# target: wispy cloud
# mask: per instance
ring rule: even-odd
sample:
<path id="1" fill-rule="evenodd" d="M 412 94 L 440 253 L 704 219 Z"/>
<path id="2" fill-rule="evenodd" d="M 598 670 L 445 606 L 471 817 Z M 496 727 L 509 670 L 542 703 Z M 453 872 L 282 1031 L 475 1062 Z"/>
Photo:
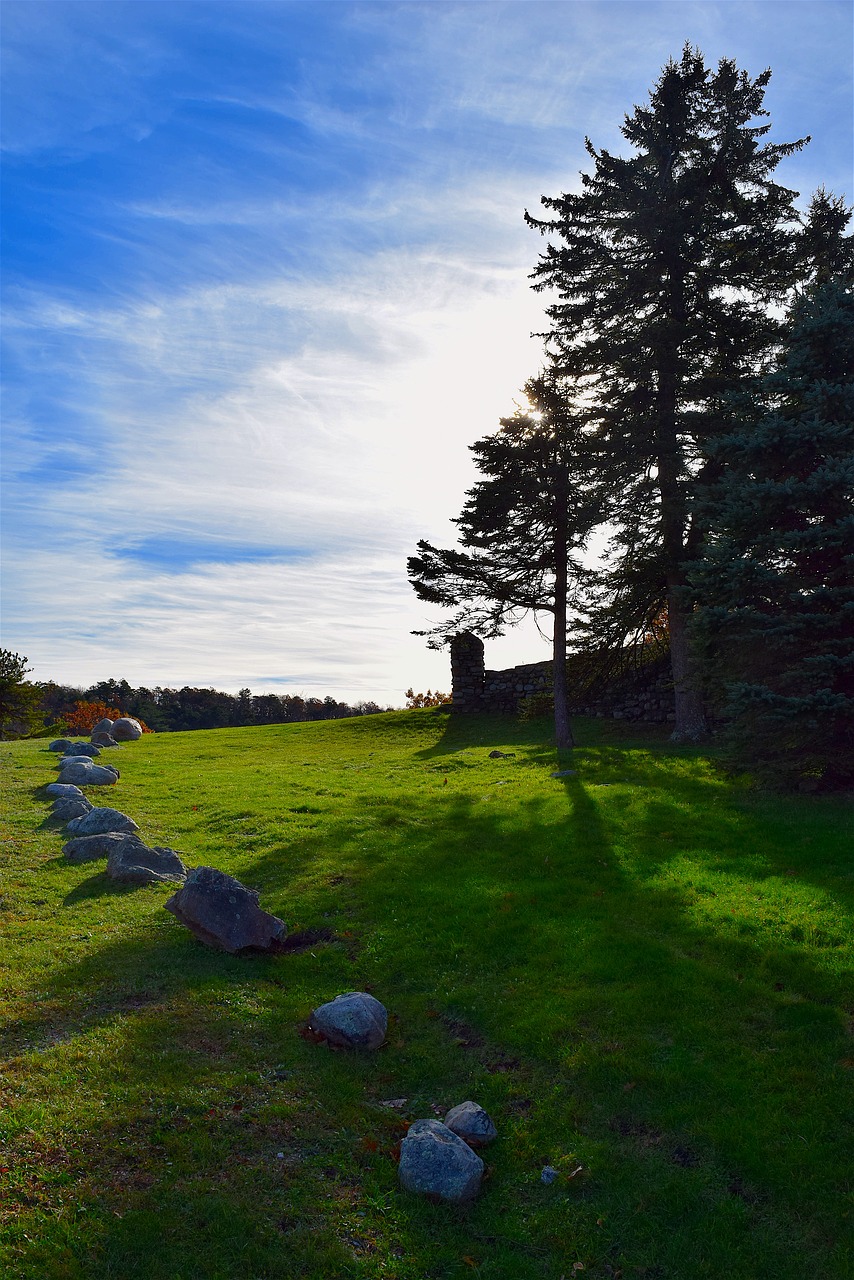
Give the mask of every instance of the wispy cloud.
<path id="1" fill-rule="evenodd" d="M 617 146 L 621 118 L 687 38 L 702 42 L 710 59 L 731 54 L 755 73 L 770 60 L 782 87 L 774 109 L 779 138 L 825 132 L 820 165 L 790 162 L 806 190 L 822 165 L 831 186 L 850 159 L 840 47 L 849 23 L 847 5 L 814 2 L 806 33 L 801 4 L 575 3 L 120 5 L 7 1 L 3 7 L 7 213 L 4 439 L 5 501 L 4 643 L 31 656 L 38 676 L 84 681 L 110 673 L 141 683 L 209 683 L 231 688 L 292 681 L 309 692 L 400 701 L 407 683 L 447 684 L 446 664 L 407 634 L 426 619 L 405 582 L 405 559 L 420 535 L 447 541 L 472 473 L 467 444 L 494 428 L 539 364 L 543 301 L 526 282 L 542 245 L 522 224 L 521 209 L 577 182 L 586 133 L 600 145 Z M 496 664 L 545 651 L 530 632 L 491 651 Z"/>

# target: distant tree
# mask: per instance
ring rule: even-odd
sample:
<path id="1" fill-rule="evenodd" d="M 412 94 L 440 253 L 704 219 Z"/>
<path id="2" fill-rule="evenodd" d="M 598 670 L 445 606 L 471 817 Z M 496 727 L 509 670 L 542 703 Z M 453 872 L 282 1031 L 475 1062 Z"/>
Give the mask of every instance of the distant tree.
<path id="1" fill-rule="evenodd" d="M 786 300 L 799 270 L 795 193 L 774 183 L 772 174 L 781 159 L 800 149 L 808 139 L 784 144 L 767 143 L 763 101 L 770 71 L 753 80 L 727 59 L 710 72 L 701 53 L 686 45 L 680 61 L 667 63 L 646 105 L 636 107 L 621 128 L 634 153 L 625 159 L 587 144 L 594 171 L 582 175 L 581 191 L 542 200 L 553 216 L 541 221 L 526 215 L 529 225 L 560 242 L 548 245 L 534 273 L 535 289 L 557 289 L 560 298 L 546 309 L 553 326 L 547 336 L 556 370 L 587 388 L 603 448 L 603 471 L 620 497 L 610 517 L 618 526 L 611 588 L 622 606 L 625 625 L 640 625 L 666 601 L 675 696 L 675 740 L 701 737 L 706 729 L 699 673 L 689 644 L 690 594 L 686 589 L 686 564 L 694 559 L 701 532 L 691 514 L 691 499 L 706 456 L 706 439 L 719 432 L 723 398 L 766 357 L 780 330 L 769 303 Z"/>
<path id="2" fill-rule="evenodd" d="M 43 716 L 41 712 L 41 690 L 37 684 L 28 681 L 24 678 L 30 670 L 27 665 L 28 659 L 7 649 L 0 649 L 0 737 L 4 740 L 26 737 L 39 730 L 43 725 Z"/>
<path id="3" fill-rule="evenodd" d="M 707 496 L 708 542 L 692 576 L 701 603 L 695 625 L 705 638 L 710 666 L 723 693 L 731 747 L 737 762 L 782 785 L 796 778 L 834 787 L 854 781 L 854 295 L 848 278 L 830 277 L 810 288 L 794 305 L 788 342 L 777 370 L 739 398 L 739 424 L 712 449 L 722 474 Z"/>
<path id="4" fill-rule="evenodd" d="M 462 549 L 442 550 L 420 540 L 417 555 L 408 559 L 409 578 L 419 598 L 457 611 L 429 633 L 434 644 L 440 644 L 457 631 L 470 630 L 484 637 L 497 636 L 528 613 L 550 615 L 554 664 L 555 731 L 558 748 L 573 747 L 566 682 L 567 614 L 585 574 L 579 555 L 593 527 L 603 519 L 601 494 L 595 484 L 583 415 L 553 379 L 545 375 L 526 384 L 529 406 L 502 420 L 499 431 L 470 446 L 483 478 L 469 491 L 461 515 L 456 518 Z"/>

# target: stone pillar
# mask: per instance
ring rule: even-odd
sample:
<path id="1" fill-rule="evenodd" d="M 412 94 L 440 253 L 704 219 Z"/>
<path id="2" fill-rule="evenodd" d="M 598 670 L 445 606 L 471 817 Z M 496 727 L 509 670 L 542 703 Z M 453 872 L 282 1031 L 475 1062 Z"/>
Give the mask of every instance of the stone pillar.
<path id="1" fill-rule="evenodd" d="M 462 632 L 452 637 L 450 641 L 451 674 L 452 680 L 452 711 L 471 714 L 482 710 L 484 679 L 484 646 L 481 640 L 470 632 Z"/>

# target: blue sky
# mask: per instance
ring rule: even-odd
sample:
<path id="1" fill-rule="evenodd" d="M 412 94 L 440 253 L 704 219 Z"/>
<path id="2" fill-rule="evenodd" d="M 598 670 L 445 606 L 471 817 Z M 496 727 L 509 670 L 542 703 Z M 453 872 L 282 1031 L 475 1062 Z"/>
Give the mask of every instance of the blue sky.
<path id="1" fill-rule="evenodd" d="M 820 0 L 746 3 L 644 2 L 404 3 L 4 2 L 2 7 L 3 117 L 3 645 L 29 656 L 35 678 L 85 684 L 98 678 L 300 692 L 401 704 L 407 685 L 448 687 L 447 664 L 408 632 L 429 620 L 406 582 L 405 561 L 420 536 L 447 543 L 472 473 L 466 446 L 495 427 L 539 365 L 543 299 L 527 286 L 542 243 L 522 222 L 523 209 L 574 185 L 586 162 L 584 137 L 617 150 L 622 114 L 644 99 L 664 62 L 690 40 L 713 62 L 727 55 L 753 75 L 770 65 L 774 73 L 766 98 L 776 141 L 812 134 L 814 142 L 777 172 L 806 199 L 819 183 L 852 197 L 852 4 Z M 490 666 L 545 657 L 543 641 L 529 628 L 489 647 Z"/>

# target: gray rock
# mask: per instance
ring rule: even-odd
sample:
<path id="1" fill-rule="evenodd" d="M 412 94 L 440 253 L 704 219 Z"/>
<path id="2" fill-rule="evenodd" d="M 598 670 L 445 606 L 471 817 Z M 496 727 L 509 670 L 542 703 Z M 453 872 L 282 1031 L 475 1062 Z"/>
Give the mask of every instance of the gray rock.
<path id="1" fill-rule="evenodd" d="M 84 793 L 78 786 L 66 783 L 55 782 L 47 785 L 45 788 L 47 794 L 58 799 L 85 799 Z"/>
<path id="2" fill-rule="evenodd" d="M 342 994 L 313 1011 L 309 1023 L 311 1030 L 322 1035 L 333 1045 L 354 1049 L 376 1049 L 384 1042 L 387 1028 L 387 1011 L 381 1003 L 368 993 L 360 992 L 351 992 Z"/>
<path id="3" fill-rule="evenodd" d="M 554 1183 L 559 1176 L 559 1172 L 556 1168 L 546 1165 L 541 1172 L 541 1182 L 546 1185 L 550 1185 Z"/>
<path id="4" fill-rule="evenodd" d="M 138 824 L 130 817 L 113 808 L 101 807 L 90 807 L 89 811 L 82 817 L 75 819 L 68 824 L 68 831 L 76 836 L 100 834 L 111 831 L 130 832 L 139 830 Z"/>
<path id="5" fill-rule="evenodd" d="M 71 758 L 62 768 L 58 780 L 60 784 L 72 784 L 80 786 L 107 785 L 113 785 L 118 780 L 119 772 L 111 766 L 105 766 L 97 765 L 87 757 Z"/>
<path id="6" fill-rule="evenodd" d="M 74 838 L 65 844 L 62 851 L 68 861 L 77 864 L 106 857 L 126 843 L 144 847 L 140 838 L 132 833 L 111 832 Z"/>
<path id="7" fill-rule="evenodd" d="M 100 754 L 100 748 L 95 744 L 88 742 L 71 742 L 63 753 L 64 757 L 79 757 L 83 756 L 93 758 L 97 758 Z"/>
<path id="8" fill-rule="evenodd" d="M 91 731 L 91 736 L 97 733 L 104 733 L 111 734 L 113 722 L 112 719 L 104 718 L 95 724 Z"/>
<path id="9" fill-rule="evenodd" d="M 48 750 L 52 752 L 62 752 L 68 747 L 72 745 L 71 741 L 66 739 L 57 739 L 49 745 Z"/>
<path id="10" fill-rule="evenodd" d="M 399 1182 L 405 1190 L 455 1203 L 465 1203 L 475 1198 L 480 1188 L 484 1167 L 483 1162 L 468 1145 L 445 1125 L 435 1120 L 417 1120 L 409 1129 L 401 1145 L 399 1168 Z"/>
<path id="11" fill-rule="evenodd" d="M 484 1109 L 472 1101 L 467 1101 L 451 1109 L 445 1117 L 445 1125 L 465 1141 L 470 1147 L 481 1147 L 487 1145 L 497 1137 L 496 1127 Z"/>
<path id="12" fill-rule="evenodd" d="M 127 841 L 108 854 L 107 873 L 110 878 L 122 883 L 139 884 L 164 883 L 183 884 L 187 876 L 187 870 L 179 855 L 172 849 L 164 847 L 148 847 Z"/>
<path id="13" fill-rule="evenodd" d="M 497 749 L 495 749 L 489 752 L 488 758 L 494 759 L 507 758 L 515 758 L 515 753 L 506 753 Z"/>
<path id="14" fill-rule="evenodd" d="M 163 905 L 201 941 L 214 948 L 233 954 L 247 948 L 269 950 L 284 939 L 287 931 L 284 922 L 258 907 L 258 892 L 247 888 L 225 873 L 211 867 L 198 867 L 190 872 L 183 887 Z"/>
<path id="15" fill-rule="evenodd" d="M 81 795 L 80 799 L 72 798 L 59 798 L 54 801 L 51 807 L 51 815 L 60 821 L 67 822 L 83 816 L 89 812 L 93 807 L 90 801 Z"/>
<path id="16" fill-rule="evenodd" d="M 109 731 L 112 737 L 118 742 L 125 741 L 132 741 L 140 739 L 143 732 L 142 727 L 138 720 L 130 717 L 123 717 L 113 722 Z"/>
<path id="17" fill-rule="evenodd" d="M 115 747 L 120 745 L 112 735 L 106 732 L 97 732 L 93 731 L 91 738 L 92 743 L 102 748 L 107 747 Z"/>

